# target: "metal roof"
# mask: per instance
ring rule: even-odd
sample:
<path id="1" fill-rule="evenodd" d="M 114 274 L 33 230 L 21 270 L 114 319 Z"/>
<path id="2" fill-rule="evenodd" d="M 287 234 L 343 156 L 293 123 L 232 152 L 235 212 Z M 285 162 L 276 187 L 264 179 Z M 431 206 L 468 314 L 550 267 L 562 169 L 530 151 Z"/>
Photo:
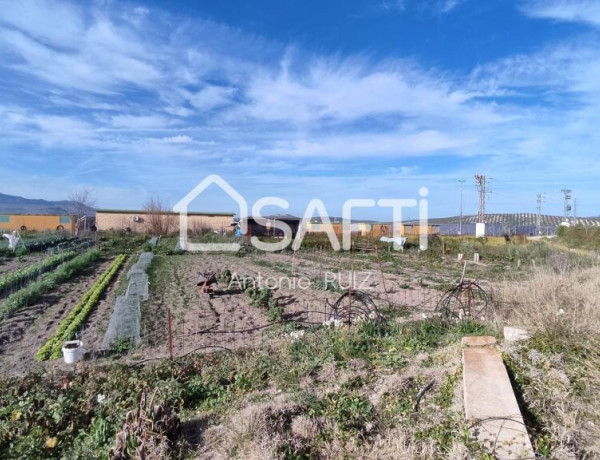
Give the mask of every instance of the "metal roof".
<path id="1" fill-rule="evenodd" d="M 139 214 L 143 215 L 149 213 L 149 211 L 143 210 L 133 210 L 111 209 L 97 209 L 95 213 L 114 214 Z M 234 216 L 236 213 L 212 212 L 202 212 L 191 211 L 187 212 L 187 216 Z M 179 212 L 167 211 L 161 211 L 160 214 L 171 215 L 179 215 Z"/>

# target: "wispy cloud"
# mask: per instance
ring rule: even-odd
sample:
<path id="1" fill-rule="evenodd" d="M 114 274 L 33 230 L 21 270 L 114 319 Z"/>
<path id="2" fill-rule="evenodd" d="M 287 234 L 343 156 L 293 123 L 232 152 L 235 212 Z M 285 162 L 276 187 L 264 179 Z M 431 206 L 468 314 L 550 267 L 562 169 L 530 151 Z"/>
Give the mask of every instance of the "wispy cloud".
<path id="1" fill-rule="evenodd" d="M 435 154 L 446 151 L 454 151 L 474 143 L 474 140 L 460 136 L 449 135 L 441 132 L 430 130 L 423 131 L 387 133 L 383 134 L 369 133 L 328 136 L 315 136 L 314 140 L 303 140 L 278 142 L 270 149 L 262 151 L 266 154 L 284 157 L 323 157 L 336 158 L 340 160 L 357 157 L 390 157 L 399 158 L 409 156 Z"/>
<path id="2" fill-rule="evenodd" d="M 466 0 L 441 0 L 438 7 L 440 12 L 444 13 L 448 13 L 458 7 L 462 4 L 466 2 Z"/>
<path id="3" fill-rule="evenodd" d="M 587 23 L 596 27 L 600 27 L 600 3 L 595 0 L 534 0 L 526 2 L 523 6 L 523 11 L 530 16 L 539 18 L 552 19 L 559 21 Z"/>
<path id="4" fill-rule="evenodd" d="M 235 88 L 224 87 L 212 85 L 209 85 L 204 88 L 190 97 L 189 101 L 191 105 L 200 110 L 205 111 L 211 110 L 215 108 L 230 104 L 236 92 Z"/>
<path id="5" fill-rule="evenodd" d="M 428 11 L 428 12 L 438 14 L 445 14 L 450 12 L 466 2 L 468 0 L 382 0 L 379 5 L 381 11 L 392 13 L 406 13 L 411 8 L 416 8 Z"/>
<path id="6" fill-rule="evenodd" d="M 380 4 L 381 9 L 388 12 L 393 11 L 398 11 L 403 12 L 406 8 L 405 0 L 382 0 Z"/>
<path id="7" fill-rule="evenodd" d="M 2 29 L 0 36 L 0 52 L 11 61 L 9 67 L 19 72 L 29 74 L 47 83 L 60 88 L 80 90 L 95 93 L 109 93 L 122 91 L 125 86 L 147 88 L 158 84 L 162 76 L 160 70 L 147 56 L 152 56 L 153 52 L 143 46 L 140 37 L 131 36 L 128 31 L 116 28 L 110 22 L 98 21 L 85 30 L 76 29 L 79 35 L 69 37 L 71 46 L 76 45 L 76 49 L 67 49 L 54 45 L 54 36 L 47 44 L 31 35 L 29 29 L 18 30 L 7 28 Z M 68 23 L 73 19 L 67 15 L 64 20 Z M 77 16 L 72 20 L 77 21 Z"/>

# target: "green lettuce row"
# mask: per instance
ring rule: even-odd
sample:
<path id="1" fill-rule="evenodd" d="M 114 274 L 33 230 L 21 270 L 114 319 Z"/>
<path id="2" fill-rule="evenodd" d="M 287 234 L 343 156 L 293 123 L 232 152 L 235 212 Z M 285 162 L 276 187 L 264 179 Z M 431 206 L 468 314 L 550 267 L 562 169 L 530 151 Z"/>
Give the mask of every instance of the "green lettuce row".
<path id="1" fill-rule="evenodd" d="M 67 316 L 59 325 L 55 334 L 40 348 L 36 354 L 36 360 L 41 361 L 49 359 L 47 358 L 56 359 L 60 357 L 63 342 L 68 340 L 74 336 L 77 330 L 86 319 L 91 311 L 98 301 L 125 260 L 127 256 L 121 253 L 106 271 L 98 278 L 94 284 L 71 310 Z"/>
<path id="2" fill-rule="evenodd" d="M 12 314 L 16 311 L 34 302 L 46 293 L 52 290 L 59 284 L 72 278 L 84 268 L 99 258 L 99 252 L 94 249 L 86 252 L 68 261 L 64 262 L 52 271 L 43 275 L 36 281 L 31 282 L 27 286 L 12 294 L 0 304 L 0 320 Z"/>
<path id="3" fill-rule="evenodd" d="M 64 262 L 73 258 L 78 254 L 73 251 L 68 251 L 62 253 L 56 254 L 34 264 L 17 270 L 0 277 L 0 294 L 11 288 L 52 269 Z"/>
<path id="4" fill-rule="evenodd" d="M 98 292 L 102 294 L 116 272 L 119 269 L 126 257 L 126 256 L 120 254 L 111 265 L 98 279 L 94 284 L 71 310 L 68 315 L 60 324 L 54 336 L 59 338 L 66 334 L 67 330 L 88 304 L 94 304 L 92 297 Z"/>

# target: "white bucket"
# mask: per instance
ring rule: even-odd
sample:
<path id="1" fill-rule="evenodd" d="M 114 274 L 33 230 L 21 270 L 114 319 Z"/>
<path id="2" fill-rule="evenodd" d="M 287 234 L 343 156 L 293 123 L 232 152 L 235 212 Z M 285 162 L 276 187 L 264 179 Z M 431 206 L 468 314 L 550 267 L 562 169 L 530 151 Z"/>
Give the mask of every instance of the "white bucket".
<path id="1" fill-rule="evenodd" d="M 67 341 L 63 343 L 62 350 L 64 361 L 65 363 L 70 364 L 80 361 L 83 357 L 83 348 L 81 340 L 74 340 L 72 341 Z"/>

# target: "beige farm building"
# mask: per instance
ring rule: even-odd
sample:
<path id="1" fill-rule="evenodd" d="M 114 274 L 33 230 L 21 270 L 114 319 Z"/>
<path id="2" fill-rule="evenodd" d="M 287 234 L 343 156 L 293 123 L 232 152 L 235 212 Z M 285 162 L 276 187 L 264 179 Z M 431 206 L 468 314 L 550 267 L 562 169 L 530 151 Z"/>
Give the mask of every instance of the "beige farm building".
<path id="1" fill-rule="evenodd" d="M 96 226 L 99 231 L 112 230 L 121 230 L 130 231 L 138 233 L 145 233 L 149 232 L 148 226 L 149 216 L 149 212 L 142 210 L 124 210 L 100 209 L 96 211 Z M 232 231 L 231 225 L 234 215 L 233 213 L 218 213 L 188 212 L 188 229 L 194 233 L 201 230 Z M 161 212 L 160 214 L 163 219 L 169 223 L 169 233 L 175 233 L 179 232 L 179 213 L 171 212 Z"/>

